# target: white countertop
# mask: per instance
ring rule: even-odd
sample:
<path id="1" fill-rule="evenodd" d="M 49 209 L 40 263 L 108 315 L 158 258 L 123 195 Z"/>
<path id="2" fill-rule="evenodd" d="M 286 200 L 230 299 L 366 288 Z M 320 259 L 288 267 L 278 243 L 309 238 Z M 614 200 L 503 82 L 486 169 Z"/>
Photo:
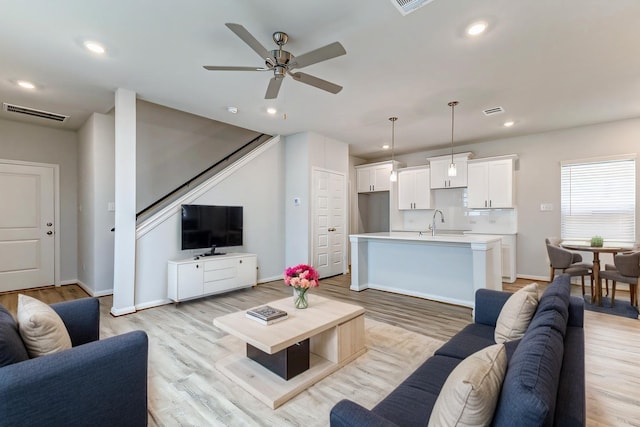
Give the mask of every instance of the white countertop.
<path id="1" fill-rule="evenodd" d="M 457 243 L 487 243 L 501 240 L 500 236 L 478 235 L 457 235 L 445 234 L 433 236 L 429 233 L 422 233 L 422 235 L 418 232 L 378 232 L 376 233 L 367 233 L 350 235 L 350 238 L 365 238 L 372 239 L 395 240 L 418 241 L 428 242 Z"/>

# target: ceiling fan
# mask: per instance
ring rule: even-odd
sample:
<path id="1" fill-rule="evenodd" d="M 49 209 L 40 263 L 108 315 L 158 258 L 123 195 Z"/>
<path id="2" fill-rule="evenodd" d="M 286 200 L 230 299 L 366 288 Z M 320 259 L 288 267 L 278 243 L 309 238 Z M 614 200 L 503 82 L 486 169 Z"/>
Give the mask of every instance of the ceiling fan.
<path id="1" fill-rule="evenodd" d="M 226 23 L 225 25 L 258 54 L 265 62 L 264 67 L 230 66 L 204 66 L 206 70 L 223 71 L 273 71 L 273 77 L 270 81 L 264 99 L 273 99 L 277 97 L 283 80 L 287 74 L 295 80 L 329 92 L 335 94 L 343 90 L 341 86 L 305 73 L 292 71 L 346 54 L 344 47 L 338 41 L 298 56 L 295 56 L 282 48 L 288 42 L 288 35 L 280 31 L 273 33 L 273 40 L 278 45 L 277 49 L 269 51 L 240 24 Z"/>

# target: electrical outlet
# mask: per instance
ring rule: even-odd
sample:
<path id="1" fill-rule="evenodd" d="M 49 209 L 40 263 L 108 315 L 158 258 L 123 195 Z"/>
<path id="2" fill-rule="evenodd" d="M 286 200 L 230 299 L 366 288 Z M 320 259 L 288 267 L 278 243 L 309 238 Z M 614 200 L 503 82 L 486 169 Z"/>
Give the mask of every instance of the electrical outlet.
<path id="1" fill-rule="evenodd" d="M 549 203 L 542 203 L 540 206 L 540 211 L 553 211 L 553 204 Z"/>

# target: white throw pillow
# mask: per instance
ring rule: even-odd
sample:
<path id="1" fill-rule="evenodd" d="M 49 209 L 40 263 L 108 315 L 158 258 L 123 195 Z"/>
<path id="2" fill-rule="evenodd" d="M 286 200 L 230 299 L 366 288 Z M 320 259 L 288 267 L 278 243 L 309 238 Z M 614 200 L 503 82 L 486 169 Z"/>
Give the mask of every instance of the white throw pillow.
<path id="1" fill-rule="evenodd" d="M 491 423 L 500 393 L 507 366 L 507 360 L 506 351 L 503 344 L 495 344 L 477 352 L 464 359 L 449 375 L 440 392 L 431 414 L 428 425 L 430 427 L 477 426 L 487 426 Z"/>
<path id="2" fill-rule="evenodd" d="M 494 339 L 496 343 L 502 343 L 521 338 L 524 334 L 535 312 L 538 305 L 538 287 L 537 283 L 531 283 L 518 291 L 511 295 L 502 308 L 497 320 L 494 335 Z"/>
<path id="3" fill-rule="evenodd" d="M 71 340 L 67 330 L 62 320 L 54 310 L 46 304 L 36 299 L 25 295 L 19 294 L 18 299 L 17 314 L 19 331 L 28 353 L 31 358 L 54 353 L 63 350 L 71 348 Z"/>

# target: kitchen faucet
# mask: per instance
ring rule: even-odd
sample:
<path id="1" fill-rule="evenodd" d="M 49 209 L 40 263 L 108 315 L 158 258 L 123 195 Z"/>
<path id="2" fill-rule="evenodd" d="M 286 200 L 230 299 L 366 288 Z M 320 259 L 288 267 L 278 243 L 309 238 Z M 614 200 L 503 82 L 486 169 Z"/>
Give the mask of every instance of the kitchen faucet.
<path id="1" fill-rule="evenodd" d="M 435 236 L 436 230 L 436 215 L 439 211 L 440 215 L 442 224 L 443 223 L 445 222 L 443 212 L 440 210 L 435 209 L 432 219 L 432 223 L 430 227 L 432 236 Z"/>

